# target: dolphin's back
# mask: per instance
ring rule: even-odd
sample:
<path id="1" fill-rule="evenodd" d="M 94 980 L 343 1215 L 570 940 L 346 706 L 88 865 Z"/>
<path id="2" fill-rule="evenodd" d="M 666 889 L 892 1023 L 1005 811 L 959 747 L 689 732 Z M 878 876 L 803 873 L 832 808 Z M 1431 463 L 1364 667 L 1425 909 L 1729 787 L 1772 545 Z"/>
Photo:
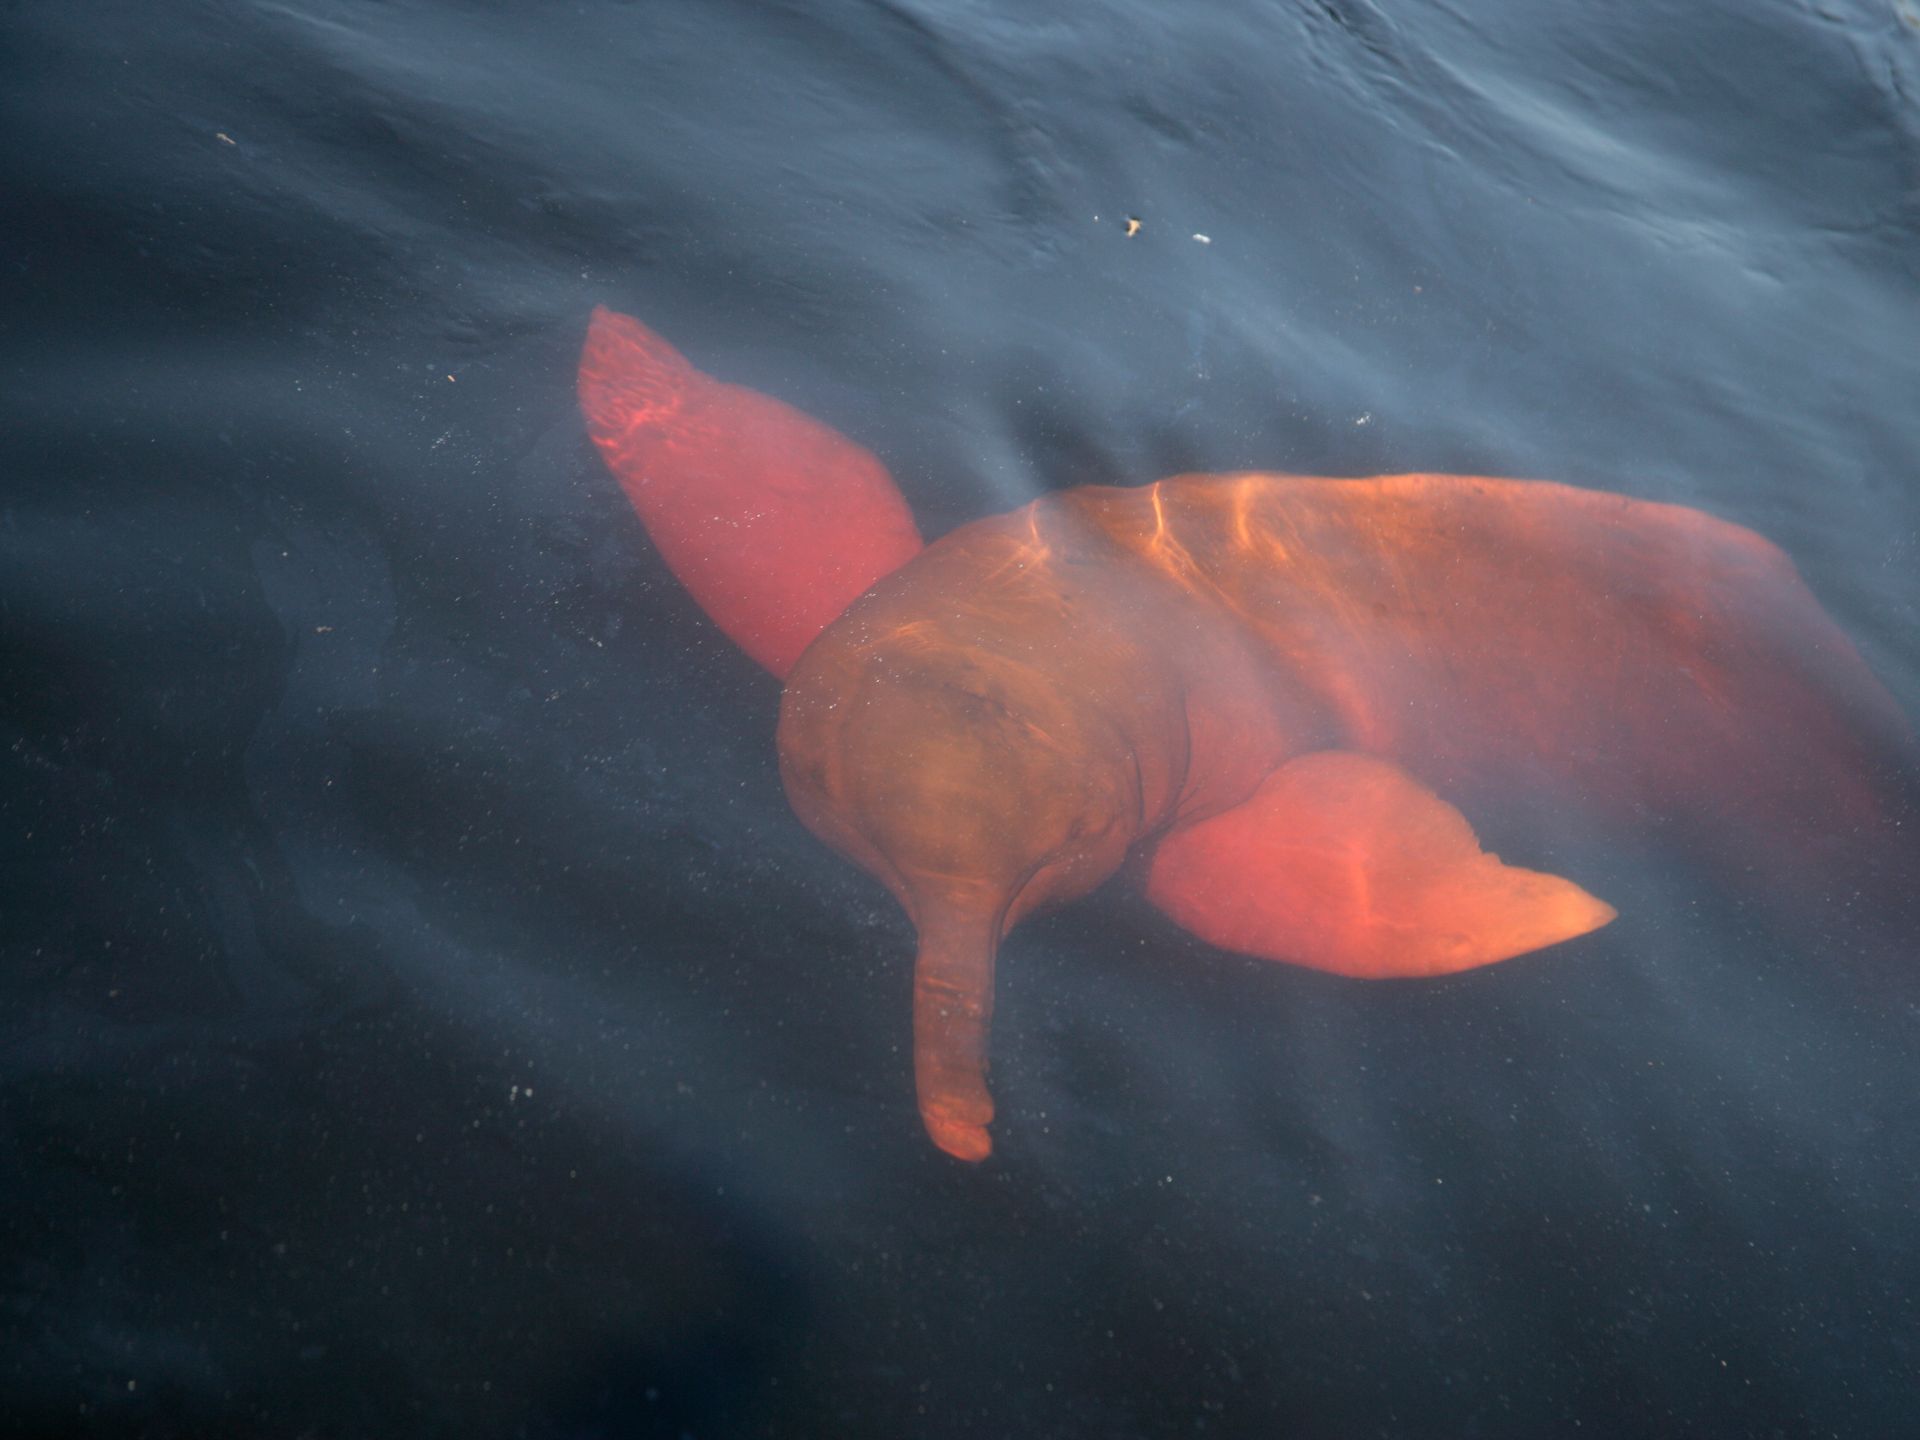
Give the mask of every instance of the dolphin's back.
<path id="1" fill-rule="evenodd" d="M 1146 569 L 1202 594 L 1261 638 L 1273 662 L 1335 713 L 1347 747 L 1391 757 L 1443 794 L 1463 801 L 1540 787 L 1620 819 L 1657 822 L 1668 813 L 1740 820 L 1786 851 L 1886 830 L 1889 774 L 1913 767 L 1913 739 L 1897 706 L 1807 588 L 1784 553 L 1755 533 L 1698 511 L 1543 482 L 1416 474 L 1353 481 L 1250 474 L 1177 477 L 1140 490 L 1086 489 L 1061 497 L 1075 524 L 1097 530 Z"/>

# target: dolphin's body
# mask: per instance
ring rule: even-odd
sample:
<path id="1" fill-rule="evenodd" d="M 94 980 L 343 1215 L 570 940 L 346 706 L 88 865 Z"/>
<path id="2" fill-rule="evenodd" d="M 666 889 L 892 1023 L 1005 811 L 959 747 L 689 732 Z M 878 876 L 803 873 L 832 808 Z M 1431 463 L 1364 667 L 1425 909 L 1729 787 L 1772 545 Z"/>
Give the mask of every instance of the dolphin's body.
<path id="1" fill-rule="evenodd" d="M 916 925 L 915 1064 L 921 1114 L 935 1143 L 965 1160 L 989 1154 L 986 1048 L 996 950 L 1023 915 L 1085 893 L 1144 850 L 1150 898 L 1198 936 L 1243 952 L 1368 978 L 1437 974 L 1509 958 L 1604 926 L 1615 912 L 1569 880 L 1507 865 L 1481 850 L 1462 809 L 1571 804 L 1626 828 L 1704 822 L 1730 864 L 1790 886 L 1825 852 L 1861 853 L 1890 838 L 1884 776 L 1912 764 L 1912 739 L 1898 710 L 1777 549 L 1753 533 L 1692 510 L 1538 482 L 1423 474 L 1343 481 L 1263 474 L 1181 476 L 1138 489 L 1080 488 L 965 526 L 922 550 L 897 491 L 868 453 L 772 400 L 706 378 L 635 321 L 600 311 L 582 361 L 581 398 L 596 438 L 673 567 L 727 630 L 787 680 L 778 733 L 782 775 L 801 820 L 891 889 Z"/>

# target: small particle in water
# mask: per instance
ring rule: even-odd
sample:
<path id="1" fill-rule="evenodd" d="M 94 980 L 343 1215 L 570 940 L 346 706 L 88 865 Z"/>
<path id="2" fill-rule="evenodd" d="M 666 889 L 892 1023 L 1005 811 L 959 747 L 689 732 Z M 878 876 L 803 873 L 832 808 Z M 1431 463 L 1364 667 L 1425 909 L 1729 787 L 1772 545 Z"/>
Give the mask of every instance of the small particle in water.
<path id="1" fill-rule="evenodd" d="M 231 146 L 238 144 L 233 138 L 224 132 L 216 132 L 216 137 L 221 143 Z"/>
<path id="2" fill-rule="evenodd" d="M 1369 411 L 1359 416 L 1353 423 L 1357 426 L 1364 426 L 1370 423 L 1373 417 Z"/>
<path id="3" fill-rule="evenodd" d="M 1195 232 L 1192 236 L 1193 240 L 1204 245 L 1211 245 L 1211 237 L 1203 233 Z"/>
<path id="4" fill-rule="evenodd" d="M 1142 223 L 1138 218 L 1130 216 L 1125 221 L 1126 226 L 1125 233 L 1129 238 L 1138 234 L 1142 228 Z"/>

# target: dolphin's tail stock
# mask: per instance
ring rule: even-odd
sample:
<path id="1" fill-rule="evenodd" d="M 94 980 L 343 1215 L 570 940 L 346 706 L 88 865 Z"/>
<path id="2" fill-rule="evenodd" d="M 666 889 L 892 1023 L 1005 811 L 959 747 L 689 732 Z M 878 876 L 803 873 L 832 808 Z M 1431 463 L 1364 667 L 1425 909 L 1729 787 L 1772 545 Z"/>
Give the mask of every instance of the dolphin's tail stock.
<path id="1" fill-rule="evenodd" d="M 868 450 L 776 399 L 706 376 L 638 320 L 597 306 L 591 321 L 578 371 L 578 396 L 590 433 L 668 565 L 715 623 L 762 665 L 783 678 L 813 638 L 857 597 L 923 548 L 910 511 L 885 467 Z"/>

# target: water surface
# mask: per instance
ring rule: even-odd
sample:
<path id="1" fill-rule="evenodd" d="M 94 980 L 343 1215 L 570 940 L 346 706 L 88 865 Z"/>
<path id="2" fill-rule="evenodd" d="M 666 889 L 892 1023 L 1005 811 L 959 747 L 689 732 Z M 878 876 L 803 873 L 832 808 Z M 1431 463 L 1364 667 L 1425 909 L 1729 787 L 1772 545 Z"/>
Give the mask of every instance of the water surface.
<path id="1" fill-rule="evenodd" d="M 999 1151 L 973 1170 L 925 1144 L 910 1099 L 906 922 L 790 817 L 772 760 L 776 686 L 716 633 L 666 574 L 583 435 L 571 379 L 592 305 L 638 313 L 709 371 L 786 398 L 881 454 L 930 535 L 1053 489 L 1239 466 L 1339 475 L 1422 469 L 1543 477 L 1708 509 L 1779 542 L 1911 715 L 1920 713 L 1920 19 L 1904 0 L 1824 4 L 914 3 L 185 3 L 99 3 L 5 10 L 1 611 L 5 647 L 4 980 L 0 980 L 0 1408 L 24 1433 L 572 1436 L 1894 1434 L 1917 1384 L 1920 979 L 1852 929 L 1796 928 L 1672 854 L 1624 854 L 1571 822 L 1549 837 L 1623 917 L 1576 945 L 1431 985 L 1366 987 L 1208 951 L 1120 886 L 1022 929 L 1001 960 L 995 1055 Z"/>

